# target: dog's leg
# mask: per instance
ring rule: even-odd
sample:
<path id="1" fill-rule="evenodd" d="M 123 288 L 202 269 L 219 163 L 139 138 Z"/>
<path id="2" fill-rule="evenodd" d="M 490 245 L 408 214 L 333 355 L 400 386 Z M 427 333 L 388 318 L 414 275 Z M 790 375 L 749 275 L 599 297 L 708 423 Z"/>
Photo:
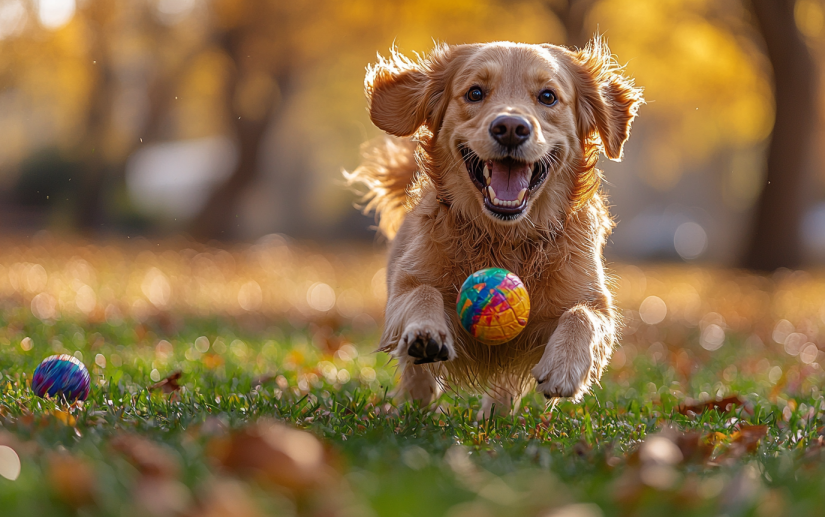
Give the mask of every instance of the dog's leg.
<path id="1" fill-rule="evenodd" d="M 408 360 L 417 365 L 455 359 L 455 353 L 452 334 L 447 323 L 442 294 L 432 286 L 419 284 L 406 274 L 395 280 L 387 305 L 385 329 L 381 344 L 381 349 L 389 352 L 398 359 L 402 364 Z"/>
<path id="2" fill-rule="evenodd" d="M 538 384 L 536 389 L 547 398 L 568 397 L 578 401 L 599 377 L 611 354 L 615 329 L 615 323 L 609 314 L 583 305 L 578 305 L 563 313 L 556 329 L 552 335 L 538 364 L 533 368 L 532 373 Z"/>
<path id="3" fill-rule="evenodd" d="M 505 416 L 509 414 L 514 414 L 519 411 L 523 390 L 522 386 L 515 381 L 507 381 L 492 385 L 485 392 L 482 397 L 481 409 L 477 416 L 478 421 L 484 418 L 488 419 L 495 415 Z"/>
<path id="4" fill-rule="evenodd" d="M 423 406 L 428 406 L 437 399 L 441 391 L 440 387 L 433 375 L 426 367 L 414 364 L 410 361 L 404 361 L 402 364 L 401 380 L 396 392 L 397 396 L 418 402 Z"/>

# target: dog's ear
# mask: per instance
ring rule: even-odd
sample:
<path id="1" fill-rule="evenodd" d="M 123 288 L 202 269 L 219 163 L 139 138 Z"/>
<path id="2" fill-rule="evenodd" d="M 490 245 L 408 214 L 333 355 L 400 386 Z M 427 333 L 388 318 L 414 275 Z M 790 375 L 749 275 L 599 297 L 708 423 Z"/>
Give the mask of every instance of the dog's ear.
<path id="1" fill-rule="evenodd" d="M 369 103 L 370 118 L 377 127 L 395 136 L 406 137 L 415 133 L 422 125 L 427 124 L 434 134 L 439 130 L 450 95 L 450 83 L 455 68 L 454 57 L 464 53 L 446 45 L 438 45 L 429 55 L 416 61 L 412 61 L 393 48 L 389 58 L 379 57 L 379 61 L 367 69 L 365 88 Z"/>
<path id="2" fill-rule="evenodd" d="M 583 140 L 589 138 L 596 132 L 602 143 L 602 151 L 610 160 L 621 161 L 624 143 L 628 139 L 632 122 L 636 116 L 639 108 L 644 102 L 642 89 L 634 86 L 633 80 L 625 77 L 622 73 L 622 69 L 611 55 L 610 50 L 600 36 L 595 36 L 583 50 L 571 52 L 574 63 L 574 77 L 577 89 L 578 128 L 580 136 Z"/>

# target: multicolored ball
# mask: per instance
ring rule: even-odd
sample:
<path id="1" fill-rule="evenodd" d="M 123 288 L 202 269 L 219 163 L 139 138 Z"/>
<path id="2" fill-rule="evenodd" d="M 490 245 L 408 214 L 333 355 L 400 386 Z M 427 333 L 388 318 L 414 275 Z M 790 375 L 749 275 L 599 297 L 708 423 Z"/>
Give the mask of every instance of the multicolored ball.
<path id="1" fill-rule="evenodd" d="M 69 401 L 84 400 L 88 397 L 90 390 L 90 375 L 84 364 L 76 358 L 67 354 L 49 356 L 41 362 L 35 370 L 32 380 L 32 388 L 35 394 L 41 397 L 57 398 L 64 397 Z"/>
<path id="2" fill-rule="evenodd" d="M 462 326 L 475 338 L 488 345 L 498 345 L 512 340 L 523 330 L 527 323 L 530 311 L 530 300 L 523 282 L 514 274 L 502 268 L 488 268 L 476 272 L 469 276 L 460 289 L 457 302 L 457 310 Z"/>

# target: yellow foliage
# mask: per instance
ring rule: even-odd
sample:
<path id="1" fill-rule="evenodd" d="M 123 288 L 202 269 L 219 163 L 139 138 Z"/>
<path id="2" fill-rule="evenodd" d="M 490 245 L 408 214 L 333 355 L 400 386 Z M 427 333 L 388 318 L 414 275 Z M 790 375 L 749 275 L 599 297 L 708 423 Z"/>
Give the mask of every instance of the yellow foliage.
<path id="1" fill-rule="evenodd" d="M 821 2 L 814 0 L 797 0 L 794 10 L 794 15 L 797 26 L 802 33 L 809 37 L 816 37 L 821 35 L 825 24 L 825 13 Z"/>
<path id="2" fill-rule="evenodd" d="M 270 98 L 282 102 L 284 131 L 278 133 L 279 144 L 286 149 L 324 149 L 324 153 L 305 153 L 307 165 L 320 176 L 337 177 L 341 168 L 356 165 L 358 144 L 376 133 L 366 114 L 362 90 L 364 67 L 395 43 L 404 53 L 427 52 L 436 40 L 452 44 L 500 40 L 564 43 L 565 25 L 555 17 L 547 2 L 486 0 L 370 0 L 301 2 L 257 0 L 217 0 L 194 8 L 187 18 L 174 22 L 160 22 L 152 1 L 138 7 L 98 0 L 87 0 L 67 25 L 51 33 L 30 23 L 22 34 L 0 41 L 0 73 L 8 85 L 3 91 L 20 93 L 0 113 L 1 160 L 17 161 L 38 147 L 56 144 L 68 149 L 88 140 L 89 108 L 104 95 L 121 102 L 103 125 L 105 156 L 117 162 L 133 151 L 141 127 L 133 127 L 158 99 L 167 99 L 161 114 L 164 138 L 177 139 L 232 133 L 232 117 L 258 118 L 265 115 Z M 719 7 L 714 0 L 598 0 L 584 24 L 605 34 L 616 56 L 643 87 L 648 101 L 636 128 L 652 128 L 640 142 L 650 183 L 663 190 L 675 185 L 683 171 L 721 152 L 738 153 L 763 143 L 772 126 L 774 109 L 767 62 L 759 49 L 710 16 Z M 350 197 L 338 183 L 319 181 L 310 194 L 318 209 L 312 212 L 323 222 L 335 218 L 352 203 Z M 739 168 L 724 180 L 731 203 L 746 207 L 760 179 L 759 167 Z M 798 0 L 795 17 L 801 31 L 811 37 L 822 34 L 825 17 L 820 1 Z M 142 96 L 148 105 L 123 107 L 123 100 Z M 95 93 L 103 76 L 110 78 L 109 91 Z M 95 63 L 102 55 L 108 62 Z"/>
<path id="3" fill-rule="evenodd" d="M 648 152 L 651 162 L 651 185 L 670 188 L 683 168 L 703 161 L 720 149 L 749 147 L 759 143 L 769 135 L 773 122 L 773 102 L 769 78 L 765 73 L 765 60 L 763 56 L 720 24 L 712 22 L 705 16 L 713 4 L 712 0 L 661 1 L 657 0 L 602 0 L 591 15 L 591 20 L 605 31 L 612 49 L 627 65 L 627 70 L 644 88 L 648 103 L 643 112 L 645 123 L 660 126 L 645 142 L 646 150 L 666 148 L 668 153 Z"/>

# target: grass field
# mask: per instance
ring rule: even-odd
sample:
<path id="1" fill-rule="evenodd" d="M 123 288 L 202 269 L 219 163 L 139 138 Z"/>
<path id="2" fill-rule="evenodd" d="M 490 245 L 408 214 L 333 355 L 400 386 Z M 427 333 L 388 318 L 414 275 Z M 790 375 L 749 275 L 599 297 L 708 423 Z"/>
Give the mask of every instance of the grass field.
<path id="1" fill-rule="evenodd" d="M 123 242 L 106 246 L 59 242 L 41 236 L 28 243 L 5 243 L 0 259 L 0 515 L 167 516 L 319 516 L 580 517 L 622 515 L 659 516 L 822 515 L 825 502 L 822 382 L 825 274 L 780 271 L 769 277 L 694 267 L 617 267 L 616 294 L 626 322 L 622 344 L 600 386 L 580 404 L 563 402 L 550 412 L 542 398 L 529 394 L 519 415 L 477 422 L 478 396 L 448 392 L 438 413 L 391 401 L 395 372 L 386 355 L 371 353 L 379 334 L 383 296 L 380 250 L 316 249 L 273 237 L 252 246 L 223 251 L 179 242 Z M 32 371 L 44 357 L 57 353 L 74 354 L 88 366 L 94 383 L 89 401 L 75 408 L 34 397 L 29 387 Z M 181 372 L 178 381 L 163 381 L 173 372 Z"/>

